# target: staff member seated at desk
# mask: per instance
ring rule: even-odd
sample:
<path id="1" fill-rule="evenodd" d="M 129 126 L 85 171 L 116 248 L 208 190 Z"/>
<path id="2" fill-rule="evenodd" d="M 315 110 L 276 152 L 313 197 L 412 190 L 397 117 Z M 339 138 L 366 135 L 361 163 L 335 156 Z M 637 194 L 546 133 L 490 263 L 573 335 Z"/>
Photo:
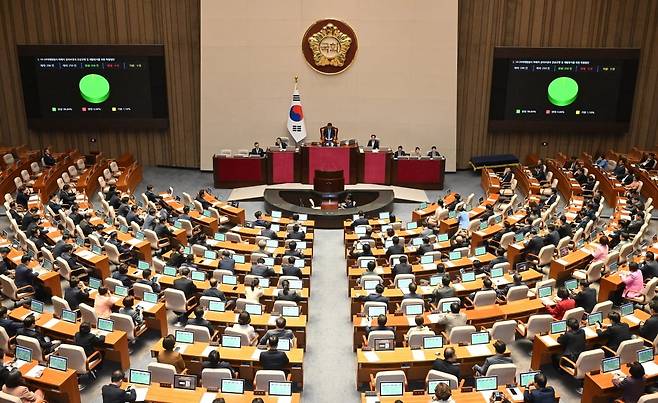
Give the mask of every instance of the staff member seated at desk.
<path id="1" fill-rule="evenodd" d="M 250 325 L 251 320 L 249 312 L 243 311 L 238 316 L 238 323 L 235 323 L 230 329 L 247 334 L 250 341 L 250 345 L 256 345 L 258 338 L 258 334 L 254 329 L 254 327 Z"/>
<path id="2" fill-rule="evenodd" d="M 524 403 L 553 403 L 556 401 L 555 396 L 555 391 L 553 387 L 547 386 L 547 380 L 545 375 L 541 373 L 537 373 L 534 377 L 534 382 L 528 385 L 524 393 Z"/>
<path id="3" fill-rule="evenodd" d="M 4 306 L 0 306 L 0 327 L 4 328 L 10 338 L 16 336 L 17 331 L 22 328 L 22 324 L 9 318 L 7 315 L 8 311 L 8 308 Z"/>
<path id="4" fill-rule="evenodd" d="M 25 386 L 25 381 L 20 371 L 18 369 L 10 372 L 2 389 L 3 392 L 15 397 L 20 398 L 20 401 L 24 403 L 39 403 L 44 401 L 45 396 L 42 390 L 37 389 L 33 392 L 29 390 L 27 386 Z"/>
<path id="5" fill-rule="evenodd" d="M 557 341 L 564 349 L 562 356 L 563 357 L 568 359 L 575 363 L 580 355 L 586 348 L 586 337 L 584 329 L 580 328 L 579 322 L 574 318 L 567 319 L 567 331 L 558 337 Z M 559 361 L 562 358 L 558 356 L 554 356 L 554 363 L 557 368 Z"/>
<path id="6" fill-rule="evenodd" d="M 366 146 L 367 147 L 374 149 L 379 149 L 380 147 L 380 142 L 377 138 L 375 134 L 371 134 L 370 138 Z"/>
<path id="7" fill-rule="evenodd" d="M 564 314 L 567 310 L 575 308 L 575 301 L 571 297 L 568 291 L 565 287 L 559 287 L 557 293 L 558 300 L 555 306 L 547 306 L 548 313 L 552 315 L 555 320 L 562 320 Z"/>
<path id="8" fill-rule="evenodd" d="M 431 145 L 431 149 L 427 154 L 427 156 L 431 158 L 439 157 L 442 155 L 437 151 L 437 147 L 433 145 L 432 147 Z"/>
<path id="9" fill-rule="evenodd" d="M 294 336 L 293 331 L 285 328 L 287 323 L 285 317 L 278 317 L 275 322 L 276 328 L 267 331 L 265 335 L 259 340 L 259 345 L 264 346 L 266 345 L 270 337 L 275 336 L 281 339 L 293 340 Z"/>
<path id="10" fill-rule="evenodd" d="M 16 332 L 17 336 L 24 336 L 36 339 L 40 345 L 43 352 L 44 356 L 53 352 L 55 348 L 62 343 L 59 341 L 51 341 L 49 337 L 44 336 L 39 332 L 35 328 L 35 319 L 34 315 L 28 315 L 23 321 L 23 328 Z"/>
<path id="11" fill-rule="evenodd" d="M 325 127 L 320 128 L 321 141 L 322 145 L 327 146 L 336 146 L 338 143 L 338 134 L 339 130 L 335 127 L 333 127 L 332 123 L 328 123 Z"/>
<path id="12" fill-rule="evenodd" d="M 279 338 L 275 335 L 269 337 L 268 344 L 268 350 L 261 353 L 259 359 L 260 364 L 264 370 L 285 370 L 289 363 L 289 360 L 285 352 L 277 350 Z"/>
<path id="13" fill-rule="evenodd" d="M 208 356 L 208 360 L 203 360 L 202 365 L 203 369 L 229 369 L 234 376 L 235 371 L 227 361 L 221 361 L 220 354 L 218 350 L 211 350 Z"/>
<path id="14" fill-rule="evenodd" d="M 476 364 L 473 367 L 474 372 L 480 375 L 486 375 L 489 366 L 497 364 L 509 364 L 513 363 L 512 358 L 504 355 L 506 348 L 506 344 L 500 340 L 496 340 L 493 344 L 496 354 L 490 357 L 486 357 L 484 364 L 480 366 Z"/>
<path id="15" fill-rule="evenodd" d="M 643 365 L 637 362 L 632 362 L 629 367 L 629 372 L 630 376 L 622 377 L 615 375 L 612 381 L 615 387 L 621 389 L 622 393 L 622 399 L 624 403 L 637 403 L 640 398 L 645 392 L 645 384 L 644 379 L 645 371 Z"/>
<path id="16" fill-rule="evenodd" d="M 103 403 L 117 403 L 136 402 L 136 389 L 123 390 L 121 387 L 125 375 L 123 371 L 119 370 L 115 370 L 111 376 L 111 383 L 102 387 L 102 393 Z"/>
<path id="17" fill-rule="evenodd" d="M 402 146 L 400 145 L 399 145 L 396 152 L 393 155 L 394 158 L 398 158 L 404 156 L 408 155 L 407 154 L 404 150 Z"/>
<path id="18" fill-rule="evenodd" d="M 412 272 L 412 267 L 408 262 L 408 260 L 406 256 L 400 256 L 399 261 L 399 263 L 395 265 L 392 269 L 392 276 L 396 276 L 400 274 L 411 274 Z"/>
<path id="19" fill-rule="evenodd" d="M 217 278 L 212 277 L 208 280 L 209 282 L 209 288 L 203 291 L 201 295 L 201 296 L 212 297 L 220 299 L 222 301 L 226 301 L 226 297 L 223 291 L 222 291 L 217 288 L 218 282 Z"/>
<path id="20" fill-rule="evenodd" d="M 159 353 L 157 359 L 158 363 L 174 365 L 177 373 L 181 373 L 185 370 L 186 366 L 181 354 L 178 352 L 173 351 L 176 343 L 175 338 L 173 335 L 170 334 L 163 338 L 162 345 L 164 350 Z"/>
<path id="21" fill-rule="evenodd" d="M 256 142 L 255 141 L 254 146 L 249 153 L 249 155 L 257 155 L 261 157 L 265 156 L 265 150 L 260 147 L 258 142 Z"/>
<path id="22" fill-rule="evenodd" d="M 81 322 L 79 330 L 74 337 L 75 344 L 83 348 L 87 356 L 90 357 L 95 351 L 101 347 L 105 340 L 105 335 L 98 336 L 92 333 L 91 332 L 91 325 L 87 322 Z"/>
<path id="23" fill-rule="evenodd" d="M 443 355 L 444 359 L 436 358 L 432 365 L 432 369 L 454 375 L 459 381 L 460 377 L 460 365 L 456 362 L 455 351 L 453 347 L 448 347 L 444 349 Z"/>
<path id="24" fill-rule="evenodd" d="M 621 318 L 619 312 L 613 311 L 608 314 L 608 317 L 611 323 L 603 326 L 604 330 L 601 329 L 601 324 L 597 322 L 597 333 L 599 337 L 607 337 L 607 342 L 606 347 L 607 347 L 614 352 L 616 352 L 621 342 L 631 339 L 631 333 L 628 324 L 621 322 Z"/>
<path id="25" fill-rule="evenodd" d="M 365 328 L 365 333 L 367 338 L 370 332 L 375 331 L 392 331 L 396 330 L 392 327 L 390 327 L 386 326 L 387 322 L 387 316 L 383 314 L 382 314 L 377 317 L 377 326 L 371 327 L 369 326 Z"/>
<path id="26" fill-rule="evenodd" d="M 383 285 L 381 284 L 377 284 L 375 288 L 375 293 L 372 293 L 365 296 L 362 296 L 361 299 L 365 302 L 373 301 L 378 302 L 383 302 L 388 303 L 390 298 L 383 296 L 384 290 L 385 290 Z"/>
<path id="27" fill-rule="evenodd" d="M 72 310 L 76 310 L 79 308 L 79 304 L 85 302 L 89 297 L 89 293 L 84 283 L 74 276 L 70 276 L 69 287 L 65 289 L 64 294 L 64 299 L 68 302 L 69 306 Z"/>
<path id="28" fill-rule="evenodd" d="M 404 245 L 401 245 L 399 241 L 399 237 L 395 236 L 390 240 L 392 241 L 392 245 L 386 249 L 386 256 L 388 259 L 391 255 L 398 254 L 404 254 Z"/>

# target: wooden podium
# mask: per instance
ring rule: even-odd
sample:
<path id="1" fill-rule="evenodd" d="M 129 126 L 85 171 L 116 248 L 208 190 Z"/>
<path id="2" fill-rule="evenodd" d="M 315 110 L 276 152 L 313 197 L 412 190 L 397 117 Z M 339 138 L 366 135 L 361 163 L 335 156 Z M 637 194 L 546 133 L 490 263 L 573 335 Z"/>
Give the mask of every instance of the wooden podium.
<path id="1" fill-rule="evenodd" d="M 328 171 L 314 170 L 314 191 L 322 194 L 321 210 L 338 210 L 338 194 L 344 191 L 345 183 L 344 174 L 342 170 L 334 171 Z"/>

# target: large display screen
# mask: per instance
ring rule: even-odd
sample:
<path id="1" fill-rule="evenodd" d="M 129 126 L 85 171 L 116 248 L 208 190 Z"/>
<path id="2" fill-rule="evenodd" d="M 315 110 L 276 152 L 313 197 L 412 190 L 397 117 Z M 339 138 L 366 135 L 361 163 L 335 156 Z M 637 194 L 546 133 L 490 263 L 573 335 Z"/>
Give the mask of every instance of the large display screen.
<path id="1" fill-rule="evenodd" d="M 624 133 L 628 128 L 632 111 L 639 56 L 639 49 L 581 49 L 541 48 L 495 48 L 494 55 L 489 121 L 489 130 L 556 131 L 567 130 L 573 132 Z"/>
<path id="2" fill-rule="evenodd" d="M 124 128 L 139 127 L 168 128 L 168 117 L 164 49 L 163 45 L 18 45 L 18 51 L 26 114 L 29 127 L 43 130 L 69 128 Z"/>

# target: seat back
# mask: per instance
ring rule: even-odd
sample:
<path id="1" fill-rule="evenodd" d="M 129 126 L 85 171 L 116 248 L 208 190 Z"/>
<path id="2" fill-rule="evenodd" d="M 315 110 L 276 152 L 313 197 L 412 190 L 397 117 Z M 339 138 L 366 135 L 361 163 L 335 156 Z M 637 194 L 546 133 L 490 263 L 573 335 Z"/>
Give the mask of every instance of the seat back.
<path id="1" fill-rule="evenodd" d="M 470 344 L 471 338 L 472 333 L 476 332 L 475 326 L 469 325 L 463 326 L 456 326 L 452 328 L 449 334 L 449 338 L 450 344 L 458 344 L 462 343 L 465 344 Z"/>
<path id="2" fill-rule="evenodd" d="M 221 299 L 217 298 L 218 297 L 201 296 L 199 300 L 199 304 L 204 310 L 208 310 L 210 301 L 214 301 L 221 302 Z"/>
<path id="3" fill-rule="evenodd" d="M 267 391 L 269 386 L 269 381 L 280 382 L 286 382 L 286 376 L 284 372 L 280 370 L 258 370 L 254 377 L 254 390 L 261 391 Z"/>
<path id="4" fill-rule="evenodd" d="M 216 369 L 212 369 L 208 368 L 202 370 L 202 384 L 204 388 L 212 388 L 219 389 L 221 385 L 221 379 L 232 379 L 232 374 L 230 370 L 226 368 Z"/>
<path id="5" fill-rule="evenodd" d="M 1 391 L 0 392 L 0 403 L 22 403 L 22 399 Z"/>
<path id="6" fill-rule="evenodd" d="M 293 301 L 277 300 L 276 300 L 273 305 L 273 306 L 271 314 L 274 315 L 281 315 L 282 310 L 284 306 L 292 307 L 296 307 L 297 303 Z"/>
<path id="7" fill-rule="evenodd" d="M 191 221 L 184 219 L 178 219 L 178 220 L 181 224 L 182 228 L 186 230 L 186 234 L 189 238 L 190 237 L 193 235 L 193 230 L 194 228 L 191 222 Z"/>
<path id="8" fill-rule="evenodd" d="M 367 342 L 369 347 L 373 348 L 378 340 L 395 340 L 395 335 L 393 331 L 389 330 L 372 330 L 368 335 Z"/>
<path id="9" fill-rule="evenodd" d="M 120 280 L 109 277 L 108 277 L 103 280 L 103 285 L 109 289 L 110 291 L 114 293 L 116 286 L 123 286 L 123 284 Z"/>
<path id="10" fill-rule="evenodd" d="M 59 355 L 67 358 L 67 365 L 69 369 L 73 369 L 79 374 L 84 374 L 88 373 L 87 365 L 86 362 L 88 358 L 83 348 L 77 345 L 65 344 L 61 344 L 57 350 L 57 355 Z"/>
<path id="11" fill-rule="evenodd" d="M 240 345 L 243 346 L 249 346 L 251 342 L 247 333 L 230 328 L 226 328 L 224 332 L 225 335 L 237 336 L 240 337 Z"/>
<path id="12" fill-rule="evenodd" d="M 515 236 L 515 232 L 511 231 L 504 234 L 503 235 L 500 240 L 499 244 L 501 249 L 506 250 L 511 243 L 513 243 Z"/>
<path id="13" fill-rule="evenodd" d="M 443 309 L 442 308 L 445 303 L 449 303 L 451 304 L 454 302 L 459 303 L 457 304 L 461 305 L 461 299 L 458 297 L 446 297 L 448 298 L 443 298 L 439 300 L 438 305 L 439 309 Z"/>
<path id="14" fill-rule="evenodd" d="M 495 290 L 488 290 L 484 291 L 477 291 L 473 300 L 474 307 L 494 305 L 496 301 L 497 294 Z"/>
<path id="15" fill-rule="evenodd" d="M 138 299 L 143 299 L 144 293 L 145 292 L 153 292 L 151 285 L 134 282 L 133 287 L 134 297 Z"/>
<path id="16" fill-rule="evenodd" d="M 601 349 L 590 350 L 584 351 L 580 354 L 575 364 L 576 364 L 575 379 L 583 379 L 587 373 L 596 370 L 600 369 L 601 362 L 605 356 L 605 352 Z"/>
<path id="17" fill-rule="evenodd" d="M 620 255 L 618 251 L 610 251 L 605 261 L 605 267 L 607 268 L 613 263 L 618 263 L 619 259 L 619 255 Z"/>
<path id="18" fill-rule="evenodd" d="M 602 312 L 602 318 L 606 318 L 611 311 L 613 306 L 613 302 L 611 301 L 606 301 L 598 303 L 593 307 L 591 314 L 592 313 Z"/>
<path id="19" fill-rule="evenodd" d="M 520 300 L 527 299 L 529 288 L 525 285 L 521 285 L 517 286 L 509 287 L 506 297 L 507 301 L 510 302 Z"/>
<path id="20" fill-rule="evenodd" d="M 389 265 L 392 266 L 393 266 L 393 261 L 394 259 L 398 259 L 403 256 L 408 256 L 405 254 L 391 254 L 388 260 Z M 403 244 L 403 242 L 404 241 L 400 240 L 400 244 Z"/>
<path id="21" fill-rule="evenodd" d="M 620 358 L 621 364 L 630 363 L 636 361 L 637 357 L 637 353 L 640 349 L 644 348 L 644 340 L 640 338 L 632 339 L 621 342 L 617 350 L 616 355 Z"/>
<path id="22" fill-rule="evenodd" d="M 187 301 L 184 292 L 180 290 L 170 288 L 166 288 L 164 292 L 165 305 L 167 310 L 171 310 L 175 312 L 185 312 L 187 309 Z"/>
<path id="23" fill-rule="evenodd" d="M 4 327 L 0 327 L 0 348 L 4 353 L 8 353 L 10 351 L 9 348 L 9 341 L 10 339 Z"/>
<path id="24" fill-rule="evenodd" d="M 411 305 L 419 305 L 423 306 L 423 311 L 424 309 L 424 301 L 423 299 L 415 298 L 406 298 L 401 301 L 400 307 L 403 312 L 404 312 L 406 306 Z"/>
<path id="25" fill-rule="evenodd" d="M 109 242 L 106 242 L 103 247 L 107 255 L 110 262 L 116 265 L 120 264 L 120 255 L 118 250 L 116 246 Z"/>
<path id="26" fill-rule="evenodd" d="M 631 242 L 627 242 L 623 244 L 619 250 L 619 264 L 623 264 L 624 263 L 628 260 L 628 256 L 633 252 L 633 245 Z"/>
<path id="27" fill-rule="evenodd" d="M 507 320 L 503 321 L 499 321 L 495 322 L 489 332 L 492 340 L 501 340 L 508 344 L 512 343 L 515 339 L 515 332 L 517 323 L 513 320 Z"/>
<path id="28" fill-rule="evenodd" d="M 395 287 L 398 287 L 398 282 L 401 280 L 406 280 L 411 279 L 414 283 L 415 281 L 415 275 L 413 274 L 399 274 L 395 276 L 393 281 Z"/>
<path id="29" fill-rule="evenodd" d="M 600 280 L 603 268 L 604 268 L 604 262 L 598 261 L 597 262 L 591 263 L 588 267 L 588 268 L 586 272 L 586 278 L 588 283 L 592 283 L 597 281 Z"/>
<path id="30" fill-rule="evenodd" d="M 539 253 L 538 258 L 539 256 L 539 261 L 538 266 L 545 266 L 551 263 L 552 257 L 555 250 L 555 246 L 553 245 L 547 245 L 543 247 L 542 247 Z"/>
<path id="31" fill-rule="evenodd" d="M 69 304 L 66 300 L 62 298 L 57 296 L 53 296 L 51 299 L 53 304 L 54 313 L 54 317 L 61 318 L 62 312 L 62 310 L 67 309 L 65 310 L 70 310 L 70 308 Z"/>
<path id="32" fill-rule="evenodd" d="M 0 275 L 0 279 L 1 289 L 2 294 L 14 301 L 16 301 L 19 299 L 18 296 L 17 288 L 15 285 L 14 280 L 9 277 L 5 275 Z"/>
<path id="33" fill-rule="evenodd" d="M 388 310 L 388 306 L 387 303 L 383 302 L 373 301 L 368 301 L 364 303 L 364 313 L 366 313 L 367 314 L 369 307 L 373 306 L 384 307 Z"/>
<path id="34" fill-rule="evenodd" d="M 428 373 L 425 380 L 426 384 L 426 389 L 430 381 L 439 380 L 449 380 L 449 385 L 452 390 L 457 389 L 459 385 L 459 381 L 457 377 L 451 374 L 444 372 L 432 369 Z"/>
<path id="35" fill-rule="evenodd" d="M 225 235 L 226 242 L 227 241 L 234 243 L 241 243 L 242 241 L 242 239 L 240 235 L 235 233 L 229 232 L 228 231 Z"/>
<path id="36" fill-rule="evenodd" d="M 569 246 L 568 245 L 571 240 L 572 239 L 568 236 L 564 236 L 566 237 L 561 238 L 557 246 L 557 250 L 559 250 L 563 247 Z"/>
<path id="37" fill-rule="evenodd" d="M 18 346 L 26 347 L 32 349 L 32 358 L 43 364 L 44 360 L 43 351 L 40 345 L 38 340 L 35 338 L 19 335 L 16 338 L 16 342 Z"/>
<path id="38" fill-rule="evenodd" d="M 153 362 L 148 364 L 147 370 L 151 372 L 151 383 L 158 383 L 170 385 L 173 385 L 174 377 L 176 370 L 174 366 L 170 364 L 164 364 Z"/>
<path id="39" fill-rule="evenodd" d="M 186 325 L 184 329 L 190 331 L 194 333 L 194 340 L 200 342 L 204 342 L 208 343 L 211 341 L 211 337 L 210 332 L 208 328 L 204 326 L 192 325 Z"/>
<path id="40" fill-rule="evenodd" d="M 59 274 L 64 278 L 69 281 L 71 276 L 72 271 L 67 261 L 62 258 L 63 257 L 58 257 L 55 261 L 55 265 L 57 266 Z"/>
<path id="41" fill-rule="evenodd" d="M 566 311 L 562 319 L 565 320 L 572 318 L 576 319 L 579 323 L 582 320 L 585 313 L 585 310 L 581 307 L 576 307 Z"/>
<path id="42" fill-rule="evenodd" d="M 423 345 L 423 341 L 424 337 L 431 336 L 435 336 L 435 332 L 430 330 L 427 331 L 415 332 L 411 334 L 408 340 L 407 341 L 408 346 L 411 348 L 421 348 Z"/>
<path id="43" fill-rule="evenodd" d="M 127 334 L 129 342 L 130 341 L 135 339 L 135 326 L 133 321 L 131 317 L 127 315 L 118 313 L 112 313 L 109 318 L 114 321 L 114 329 L 117 330 L 123 331 Z"/>
<path id="44" fill-rule="evenodd" d="M 658 277 L 654 277 L 648 281 L 643 290 L 642 293 L 645 297 L 644 301 L 649 301 L 653 300 L 653 299 L 656 294 L 656 287 L 658 284 Z"/>
<path id="45" fill-rule="evenodd" d="M 637 403 L 658 403 L 658 393 L 653 393 L 651 394 L 646 394 L 640 397 L 640 398 Z"/>
<path id="46" fill-rule="evenodd" d="M 530 316 L 526 328 L 526 338 L 533 339 L 538 334 L 548 333 L 550 329 L 551 323 L 553 321 L 553 317 L 549 314 L 537 314 Z"/>
<path id="47" fill-rule="evenodd" d="M 153 249 L 158 250 L 159 248 L 158 237 L 156 233 L 152 230 L 148 229 L 143 229 L 143 232 L 147 241 L 148 241 Z"/>
<path id="48" fill-rule="evenodd" d="M 80 311 L 81 315 L 81 321 L 83 322 L 87 322 L 93 327 L 95 327 L 97 322 L 97 316 L 94 308 L 82 302 L 79 306 Z"/>
<path id="49" fill-rule="evenodd" d="M 489 366 L 487 370 L 486 376 L 498 376 L 498 381 L 502 384 L 515 384 L 516 368 L 516 364 L 495 364 Z"/>
<path id="50" fill-rule="evenodd" d="M 376 391 L 380 391 L 380 384 L 383 382 L 403 382 L 406 390 L 407 381 L 406 376 L 404 371 L 400 370 L 394 370 L 392 371 L 381 371 L 376 373 L 375 378 L 375 382 L 374 386 Z"/>

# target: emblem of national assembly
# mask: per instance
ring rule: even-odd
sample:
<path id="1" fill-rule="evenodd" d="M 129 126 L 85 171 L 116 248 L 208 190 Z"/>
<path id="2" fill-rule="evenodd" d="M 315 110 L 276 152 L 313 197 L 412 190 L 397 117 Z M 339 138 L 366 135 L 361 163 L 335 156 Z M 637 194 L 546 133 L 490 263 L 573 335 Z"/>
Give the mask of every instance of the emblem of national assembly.
<path id="1" fill-rule="evenodd" d="M 324 74 L 336 74 L 345 70 L 352 62 L 357 50 L 357 39 L 353 29 L 343 22 L 331 19 L 326 19 L 315 22 L 306 32 L 302 41 L 302 47 L 303 53 L 308 64 L 317 71 Z"/>

